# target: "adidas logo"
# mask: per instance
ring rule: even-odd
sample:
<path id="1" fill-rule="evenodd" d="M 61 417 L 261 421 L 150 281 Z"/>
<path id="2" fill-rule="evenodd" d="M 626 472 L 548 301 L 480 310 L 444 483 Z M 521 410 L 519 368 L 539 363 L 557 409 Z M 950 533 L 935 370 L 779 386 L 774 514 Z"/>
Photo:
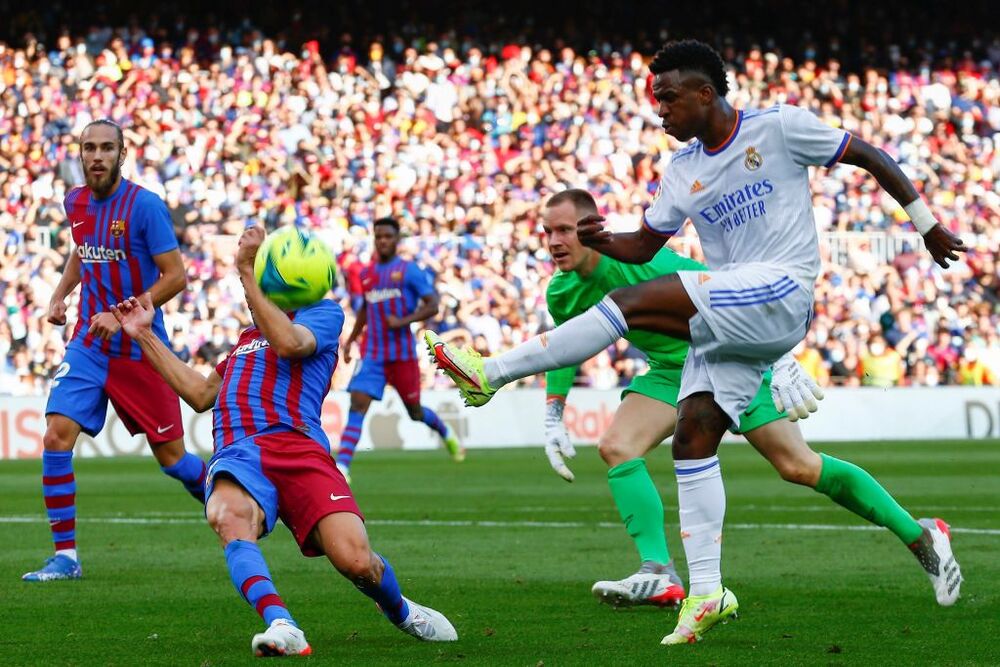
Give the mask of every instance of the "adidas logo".
<path id="1" fill-rule="evenodd" d="M 690 194 L 694 194 L 704 189 L 704 187 L 699 180 L 695 180 L 690 189 Z"/>

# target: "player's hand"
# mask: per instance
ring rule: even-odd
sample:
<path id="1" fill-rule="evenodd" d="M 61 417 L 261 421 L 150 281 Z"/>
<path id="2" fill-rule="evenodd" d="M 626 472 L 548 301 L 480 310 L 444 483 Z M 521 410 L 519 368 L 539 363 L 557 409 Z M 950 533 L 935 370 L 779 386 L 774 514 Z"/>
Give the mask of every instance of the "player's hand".
<path id="1" fill-rule="evenodd" d="M 60 300 L 52 299 L 49 304 L 47 316 L 47 321 L 52 324 L 57 325 L 66 325 L 66 315 L 67 307 L 64 300 Z"/>
<path id="2" fill-rule="evenodd" d="M 771 393 L 774 404 L 778 411 L 787 411 L 788 419 L 793 422 L 808 418 L 809 414 L 818 410 L 817 401 L 824 399 L 824 393 L 814 381 L 797 362 L 791 353 L 787 353 L 774 364 L 771 383 Z"/>
<path id="3" fill-rule="evenodd" d="M 939 223 L 931 228 L 923 237 L 925 245 L 936 263 L 942 267 L 947 269 L 949 260 L 955 261 L 959 259 L 957 252 L 966 252 L 967 248 L 962 240 Z"/>
<path id="4" fill-rule="evenodd" d="M 91 319 L 88 334 L 96 336 L 104 340 L 108 340 L 114 336 L 120 330 L 121 326 L 113 314 L 109 312 L 101 312 L 94 315 Z"/>
<path id="5" fill-rule="evenodd" d="M 155 308 L 150 294 L 146 291 L 138 298 L 134 296 L 123 302 L 111 306 L 111 313 L 126 334 L 133 338 L 137 337 L 142 331 L 151 329 L 155 314 Z"/>
<path id="6" fill-rule="evenodd" d="M 573 473 L 566 464 L 564 459 L 573 458 L 576 453 L 568 432 L 563 421 L 563 412 L 565 404 L 564 399 L 551 399 L 547 401 L 545 423 L 545 441 L 544 450 L 551 466 L 555 472 L 568 482 L 573 482 L 575 477 Z"/>
<path id="7" fill-rule="evenodd" d="M 387 314 L 385 317 L 385 323 L 387 327 L 391 330 L 396 330 L 401 328 L 405 326 L 403 319 L 395 315 L 391 314 Z"/>
<path id="8" fill-rule="evenodd" d="M 236 260 L 237 267 L 241 269 L 253 269 L 254 261 L 258 250 L 266 236 L 266 232 L 262 226 L 258 225 L 253 225 L 246 228 L 239 239 Z"/>
<path id="9" fill-rule="evenodd" d="M 584 246 L 597 248 L 606 245 L 611 239 L 612 233 L 607 231 L 603 225 L 605 218 L 597 214 L 589 214 L 577 221 L 577 237 Z"/>
<path id="10" fill-rule="evenodd" d="M 355 342 L 355 338 L 349 338 L 345 343 L 342 349 L 343 357 L 345 363 L 350 363 L 352 359 L 352 355 L 351 351 Z"/>

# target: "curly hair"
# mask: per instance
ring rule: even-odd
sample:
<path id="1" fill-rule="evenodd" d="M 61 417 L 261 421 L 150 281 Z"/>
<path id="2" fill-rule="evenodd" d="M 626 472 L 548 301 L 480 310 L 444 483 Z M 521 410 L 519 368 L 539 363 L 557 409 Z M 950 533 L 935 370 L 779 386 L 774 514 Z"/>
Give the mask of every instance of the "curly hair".
<path id="1" fill-rule="evenodd" d="M 699 72 L 707 77 L 720 96 L 725 96 L 728 92 L 729 87 L 725 72 L 725 65 L 719 53 L 706 43 L 692 39 L 667 42 L 654 56 L 650 64 L 650 71 L 655 75 L 674 70 L 682 70 Z"/>

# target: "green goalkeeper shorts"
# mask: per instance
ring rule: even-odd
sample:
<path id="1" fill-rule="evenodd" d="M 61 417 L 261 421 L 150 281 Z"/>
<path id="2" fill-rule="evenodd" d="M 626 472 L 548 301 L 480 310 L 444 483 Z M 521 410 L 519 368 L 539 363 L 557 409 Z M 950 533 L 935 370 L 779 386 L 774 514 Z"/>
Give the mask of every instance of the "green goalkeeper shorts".
<path id="1" fill-rule="evenodd" d="M 652 365 L 644 375 L 636 376 L 622 393 L 621 398 L 632 392 L 666 403 L 676 408 L 680 386 L 681 368 L 665 368 Z M 762 384 L 747 409 L 742 413 L 739 428 L 729 428 L 734 433 L 741 434 L 785 417 L 786 413 L 777 411 L 770 394 L 771 374 L 769 370 L 764 376 Z"/>

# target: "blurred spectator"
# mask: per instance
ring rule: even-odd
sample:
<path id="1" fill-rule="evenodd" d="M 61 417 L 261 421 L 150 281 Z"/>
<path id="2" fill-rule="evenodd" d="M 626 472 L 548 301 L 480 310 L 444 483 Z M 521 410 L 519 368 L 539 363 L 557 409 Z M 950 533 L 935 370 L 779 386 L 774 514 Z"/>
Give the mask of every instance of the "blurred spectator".
<path id="1" fill-rule="evenodd" d="M 442 312 L 430 325 L 492 355 L 552 325 L 544 309 L 544 288 L 553 268 L 539 237 L 539 204 L 560 188 L 581 187 L 594 193 L 613 230 L 632 229 L 653 196 L 664 164 L 680 145 L 665 135 L 645 93 L 646 62 L 656 44 L 647 37 L 634 45 L 607 38 L 591 53 L 576 52 L 568 40 L 526 39 L 485 44 L 455 31 L 431 41 L 437 31 L 415 25 L 362 43 L 346 34 L 336 45 L 295 39 L 295 31 L 270 38 L 249 20 L 233 26 L 194 26 L 181 19 L 172 28 L 88 27 L 41 41 L 26 34 L 23 47 L 0 46 L 0 393 L 44 393 L 62 354 L 66 332 L 43 320 L 70 245 L 61 199 L 82 180 L 76 136 L 94 118 L 110 117 L 126 127 L 127 175 L 165 198 L 188 266 L 189 290 L 163 308 L 174 351 L 206 373 L 250 320 L 232 267 L 236 236 L 247 221 L 314 228 L 337 252 L 343 280 L 336 294 L 349 313 L 359 298 L 358 269 L 371 258 L 370 223 L 385 214 L 399 218 L 407 235 L 400 253 L 431 271 L 442 297 Z M 786 34 L 789 51 L 730 40 L 723 46 L 738 108 L 793 103 L 876 144 L 901 164 L 943 224 L 962 236 L 972 250 L 947 272 L 932 264 L 898 207 L 865 173 L 842 165 L 810 175 L 823 262 L 811 335 L 797 355 L 821 384 L 996 384 L 1000 375 L 1000 267 L 995 256 L 1000 242 L 1000 41 L 970 57 L 961 41 L 873 47 L 858 55 L 836 43 L 806 44 Z M 642 357 L 623 342 L 581 368 L 579 384 L 618 387 L 646 368 Z M 671 245 L 701 260 L 703 256 L 690 226 Z M 334 376 L 334 388 L 344 387 L 352 369 L 344 364 Z M 447 386 L 442 377 L 426 373 L 425 386 Z"/>

